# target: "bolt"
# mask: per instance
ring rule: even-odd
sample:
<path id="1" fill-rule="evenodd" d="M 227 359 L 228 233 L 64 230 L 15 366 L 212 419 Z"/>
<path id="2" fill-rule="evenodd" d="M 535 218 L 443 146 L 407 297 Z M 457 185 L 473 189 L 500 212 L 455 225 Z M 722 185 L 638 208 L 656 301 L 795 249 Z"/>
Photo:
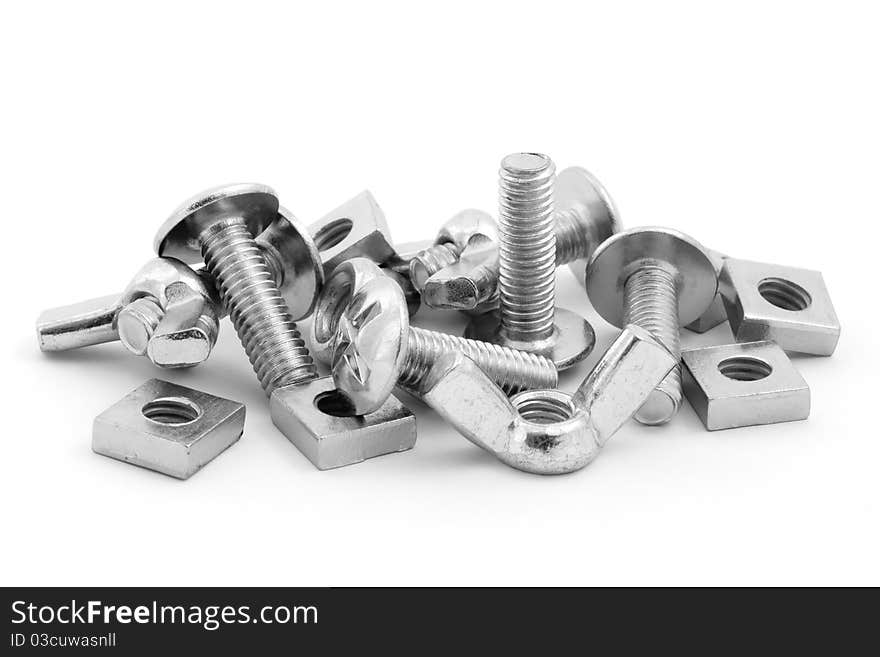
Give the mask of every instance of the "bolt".
<path id="1" fill-rule="evenodd" d="M 587 268 L 585 282 L 588 295 L 596 311 L 608 322 L 618 327 L 634 324 L 647 330 L 672 353 L 678 363 L 680 359 L 680 327 L 692 322 L 702 315 L 712 302 L 717 290 L 717 273 L 711 258 L 703 247 L 689 236 L 667 228 L 642 227 L 618 233 L 597 248 Z M 680 364 L 676 366 L 647 399 L 635 416 L 639 422 L 649 425 L 663 424 L 672 419 L 680 407 L 682 398 Z"/>
<path id="2" fill-rule="evenodd" d="M 558 373 L 552 361 L 542 356 L 495 345 L 410 326 L 402 291 L 393 281 L 384 276 L 378 266 L 365 258 L 353 258 L 338 266 L 326 283 L 316 308 L 311 335 L 312 343 L 323 349 L 332 346 L 331 368 L 336 386 L 350 404 L 353 413 L 364 414 L 379 409 L 396 384 L 415 390 L 436 359 L 447 352 L 460 352 L 471 358 L 508 393 L 539 387 L 555 387 Z"/>
<path id="3" fill-rule="evenodd" d="M 255 184 L 235 184 L 212 189 L 194 197 L 179 207 L 159 230 L 155 241 L 156 253 L 172 255 L 186 262 L 197 262 L 203 258 L 207 270 L 214 278 L 222 300 L 260 382 L 268 396 L 276 387 L 300 383 L 317 377 L 316 369 L 263 252 L 254 238 L 279 219 L 279 204 L 275 192 L 267 186 Z"/>
<path id="4" fill-rule="evenodd" d="M 484 312 L 497 308 L 498 246 L 491 239 L 493 233 L 484 229 L 487 234 L 483 241 L 481 258 L 471 258 L 474 262 L 465 267 L 459 263 L 465 259 L 459 244 L 450 237 L 464 231 L 460 215 L 455 215 L 442 226 L 434 245 L 417 256 L 413 272 L 414 282 L 416 267 L 421 273 L 424 301 L 429 307 Z M 556 266 L 569 265 L 576 277 L 581 280 L 589 258 L 600 243 L 621 229 L 617 211 L 612 200 L 598 180 L 588 171 L 580 167 L 568 167 L 557 175 L 554 187 L 556 251 Z"/>
<path id="5" fill-rule="evenodd" d="M 554 163 L 547 156 L 533 153 L 517 153 L 505 157 L 501 164 L 500 176 L 499 213 L 500 239 L 498 288 L 500 300 L 499 314 L 489 313 L 474 318 L 466 329 L 465 336 L 548 356 L 559 369 L 565 369 L 586 358 L 594 347 L 595 335 L 587 320 L 570 311 L 555 307 L 556 266 L 556 242 L 553 192 L 555 175 Z"/>

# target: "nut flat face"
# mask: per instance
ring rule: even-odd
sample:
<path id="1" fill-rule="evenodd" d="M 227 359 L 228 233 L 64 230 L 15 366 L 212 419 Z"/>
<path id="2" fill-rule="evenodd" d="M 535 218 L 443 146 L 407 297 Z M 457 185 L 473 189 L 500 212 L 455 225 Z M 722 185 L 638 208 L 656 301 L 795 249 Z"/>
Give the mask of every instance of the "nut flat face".
<path id="1" fill-rule="evenodd" d="M 826 356 L 834 353 L 840 334 L 840 325 L 821 273 L 817 271 L 736 259 L 726 259 L 720 280 L 726 311 L 735 339 L 740 342 L 771 340 L 787 351 Z"/>
<path id="2" fill-rule="evenodd" d="M 265 185 L 254 183 L 235 183 L 212 188 L 194 196 L 181 204 L 161 226 L 154 240 L 154 247 L 158 255 L 174 257 L 188 264 L 194 264 L 202 261 L 201 249 L 198 238 L 202 231 L 217 222 L 230 218 L 242 218 L 253 236 L 258 235 L 276 218 L 279 206 L 278 198 L 273 189 Z"/>
<path id="3" fill-rule="evenodd" d="M 238 440 L 242 434 L 245 420 L 245 408 L 243 404 L 157 379 L 151 379 L 127 395 L 96 418 L 93 427 L 92 449 L 97 453 L 181 479 L 188 478 Z"/>
<path id="4" fill-rule="evenodd" d="M 684 394 L 709 431 L 807 419 L 810 409 L 810 393 L 808 385 L 782 349 L 773 342 L 761 341 L 687 350 L 682 353 Z"/>
<path id="5" fill-rule="evenodd" d="M 276 426 L 320 471 L 358 463 L 370 458 L 411 449 L 416 442 L 416 423 L 414 415 L 394 397 L 390 396 L 376 412 L 361 416 L 333 415 L 351 412 L 345 400 L 337 395 L 332 377 L 323 377 L 301 385 L 280 387 L 273 392 L 270 401 L 271 417 Z"/>
<path id="6" fill-rule="evenodd" d="M 384 214 L 370 191 L 364 191 L 309 226 L 310 230 L 323 262 L 325 277 L 329 277 L 335 268 L 344 261 L 354 257 L 365 257 L 380 265 L 393 260 L 396 254 L 390 232 Z"/>
<path id="7" fill-rule="evenodd" d="M 614 326 L 621 327 L 624 315 L 624 286 L 628 278 L 641 266 L 661 262 L 673 266 L 677 273 L 680 325 L 686 325 L 697 319 L 710 305 L 717 291 L 717 275 L 714 264 L 704 248 L 689 236 L 669 228 L 661 227 L 640 227 L 616 234 L 601 244 L 594 253 L 586 272 L 586 289 L 595 309 L 603 318 Z"/>

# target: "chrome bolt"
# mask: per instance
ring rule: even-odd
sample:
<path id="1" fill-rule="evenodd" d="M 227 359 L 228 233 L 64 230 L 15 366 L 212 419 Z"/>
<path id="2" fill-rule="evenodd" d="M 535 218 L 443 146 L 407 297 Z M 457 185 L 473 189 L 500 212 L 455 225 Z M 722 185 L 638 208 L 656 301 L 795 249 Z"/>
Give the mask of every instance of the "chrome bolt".
<path id="1" fill-rule="evenodd" d="M 555 167 L 548 156 L 532 153 L 517 153 L 505 157 L 501 164 L 500 177 L 499 212 L 500 241 L 498 286 L 500 306 L 498 315 L 490 313 L 474 318 L 467 328 L 465 336 L 547 356 L 562 370 L 588 357 L 594 345 L 595 335 L 587 320 L 570 311 L 555 307 L 556 266 L 556 245 L 554 202 Z"/>
<path id="2" fill-rule="evenodd" d="M 694 321 L 703 314 L 712 302 L 717 290 L 717 272 L 711 258 L 701 245 L 688 236 L 668 228 L 643 227 L 619 233 L 607 240 L 595 251 L 586 271 L 586 289 L 594 308 L 608 322 L 618 327 L 633 324 L 646 329 L 673 354 L 677 362 L 680 358 L 680 327 Z M 639 422 L 649 425 L 661 425 L 672 419 L 680 407 L 682 398 L 680 365 L 677 365 L 648 398 L 635 416 Z"/>
<path id="3" fill-rule="evenodd" d="M 415 390 L 434 362 L 445 353 L 460 352 L 471 358 L 508 394 L 526 389 L 554 387 L 557 381 L 556 366 L 545 357 L 500 346 L 409 326 L 409 320 L 402 291 L 393 281 L 384 276 L 378 266 L 365 258 L 355 258 L 340 264 L 327 281 L 316 308 L 311 334 L 312 344 L 319 350 L 332 350 L 331 365 L 336 386 L 349 402 L 353 413 L 364 414 L 380 408 L 396 384 Z"/>
<path id="4" fill-rule="evenodd" d="M 155 242 L 157 253 L 172 255 L 190 263 L 204 259 L 207 271 L 215 278 L 218 291 L 260 382 L 267 395 L 280 386 L 295 384 L 317 377 L 315 366 L 283 297 L 266 257 L 254 238 L 270 226 L 279 216 L 278 198 L 270 187 L 254 184 L 236 184 L 213 189 L 196 196 L 179 207 L 159 230 Z"/>

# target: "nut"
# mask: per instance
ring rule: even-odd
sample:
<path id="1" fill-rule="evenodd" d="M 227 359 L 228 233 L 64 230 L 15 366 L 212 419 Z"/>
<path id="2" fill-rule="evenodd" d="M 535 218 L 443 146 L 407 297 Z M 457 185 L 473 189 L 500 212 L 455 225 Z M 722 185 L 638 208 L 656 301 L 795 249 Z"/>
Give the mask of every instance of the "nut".
<path id="1" fill-rule="evenodd" d="M 720 281 L 724 302 L 732 331 L 737 342 L 771 340 L 787 351 L 826 356 L 834 353 L 840 334 L 840 325 L 821 273 L 817 271 L 736 259 L 727 259 L 723 268 Z"/>
<path id="2" fill-rule="evenodd" d="M 396 254 L 384 214 L 372 194 L 365 190 L 308 227 L 323 261 L 325 277 L 329 277 L 335 268 L 344 261 L 353 257 L 366 257 L 378 264 L 383 264 L 393 260 Z"/>
<path id="3" fill-rule="evenodd" d="M 245 420 L 245 408 L 243 404 L 157 379 L 151 379 L 127 395 L 96 418 L 93 427 L 92 449 L 97 453 L 182 479 L 188 478 L 238 440 L 242 434 Z"/>
<path id="4" fill-rule="evenodd" d="M 449 353 L 439 358 L 423 382 L 420 391 L 421 398 L 467 438 L 512 467 L 535 474 L 563 474 L 583 468 L 593 460 L 607 440 L 629 419 L 677 363 L 671 354 L 646 331 L 636 326 L 627 326 L 581 385 L 574 396 L 558 390 L 536 390 L 519 393 L 509 400 L 473 362 L 461 354 Z"/>
<path id="5" fill-rule="evenodd" d="M 690 403 L 709 431 L 806 419 L 810 410 L 810 389 L 782 349 L 772 342 L 764 341 L 710 347 L 685 351 L 682 355 L 685 373 L 684 391 Z"/>
<path id="6" fill-rule="evenodd" d="M 416 424 L 414 415 L 394 397 L 389 397 L 378 411 L 362 416 L 350 416 L 350 406 L 336 391 L 331 377 L 322 377 L 303 384 L 276 388 L 270 399 L 270 409 L 272 420 L 282 433 L 320 470 L 335 468 L 360 462 L 369 458 L 410 449 L 416 444 Z"/>

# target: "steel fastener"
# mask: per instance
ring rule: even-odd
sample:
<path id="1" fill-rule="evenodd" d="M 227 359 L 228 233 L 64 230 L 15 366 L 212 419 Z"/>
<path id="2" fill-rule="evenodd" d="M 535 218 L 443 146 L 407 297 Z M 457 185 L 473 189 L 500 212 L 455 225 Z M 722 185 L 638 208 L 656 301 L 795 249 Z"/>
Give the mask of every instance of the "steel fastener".
<path id="1" fill-rule="evenodd" d="M 643 227 L 621 232 L 607 240 L 595 251 L 586 272 L 586 289 L 595 309 L 606 321 L 618 327 L 633 324 L 643 327 L 655 336 L 678 360 L 680 356 L 680 342 L 679 327 L 694 321 L 707 309 L 717 292 L 717 277 L 714 265 L 703 247 L 690 237 L 668 228 Z M 676 366 L 636 414 L 636 419 L 643 424 L 656 425 L 669 422 L 681 406 L 681 388 L 680 367 Z"/>
<path id="2" fill-rule="evenodd" d="M 333 376 L 339 390 L 351 403 L 352 411 L 358 414 L 370 413 L 380 407 L 397 384 L 415 390 L 433 362 L 445 352 L 459 351 L 471 357 L 509 393 L 533 387 L 551 387 L 556 385 L 557 373 L 554 364 L 542 356 L 410 326 L 402 293 L 398 286 L 384 276 L 375 264 L 365 258 L 355 258 L 342 263 L 328 279 L 318 303 L 312 325 L 311 342 L 319 349 L 332 352 L 331 364 Z"/>
<path id="3" fill-rule="evenodd" d="M 466 329 L 465 336 L 547 356 L 561 369 L 568 368 L 588 356 L 595 343 L 594 331 L 587 320 L 570 311 L 555 307 L 556 269 L 556 241 L 553 191 L 555 175 L 554 163 L 545 155 L 530 153 L 516 153 L 502 159 L 500 174 L 499 219 L 501 242 L 499 257 L 499 314 L 489 313 L 474 318 Z"/>

